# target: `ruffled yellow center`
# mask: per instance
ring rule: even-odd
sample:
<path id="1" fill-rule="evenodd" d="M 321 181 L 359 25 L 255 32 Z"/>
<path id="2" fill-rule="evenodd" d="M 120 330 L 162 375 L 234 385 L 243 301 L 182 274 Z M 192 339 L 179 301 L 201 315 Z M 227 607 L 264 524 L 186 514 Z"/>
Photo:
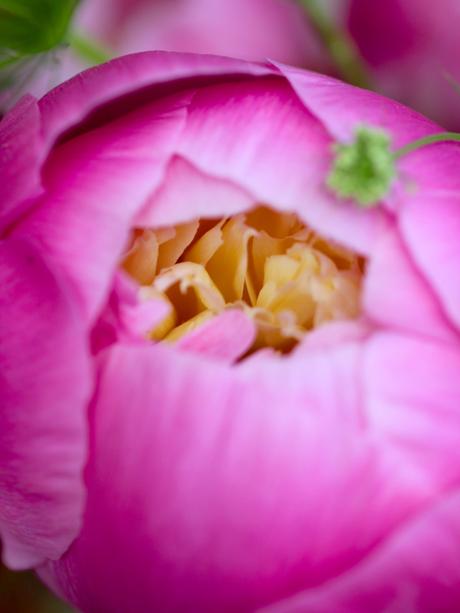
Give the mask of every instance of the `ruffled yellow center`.
<path id="1" fill-rule="evenodd" d="M 131 245 L 122 266 L 140 285 L 149 287 L 151 292 L 167 302 L 171 307 L 168 317 L 150 333 L 153 340 L 175 341 L 229 307 L 243 309 L 257 326 L 257 337 L 251 351 L 264 347 L 271 347 L 284 352 L 290 350 L 308 331 L 329 321 L 356 318 L 360 309 L 360 293 L 364 262 L 358 255 L 322 238 L 304 225 L 296 215 L 276 212 L 261 206 L 251 212 L 219 220 L 197 220 L 168 228 L 135 230 Z"/>

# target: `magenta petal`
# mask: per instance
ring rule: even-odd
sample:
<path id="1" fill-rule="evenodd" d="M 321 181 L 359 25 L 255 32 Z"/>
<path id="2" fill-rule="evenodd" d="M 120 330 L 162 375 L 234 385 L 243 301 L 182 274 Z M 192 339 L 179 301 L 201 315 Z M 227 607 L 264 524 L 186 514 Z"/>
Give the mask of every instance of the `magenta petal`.
<path id="1" fill-rule="evenodd" d="M 2 291 L 0 295 L 1 326 L 0 333 L 0 377 L 2 405 L 0 411 L 0 485 L 1 492 L 0 521 L 4 560 L 12 568 L 22 568 L 35 565 L 47 558 L 58 558 L 78 533 L 84 499 L 82 471 L 86 455 L 86 405 L 90 392 L 91 380 L 83 327 L 80 315 L 51 272 L 32 248 L 17 240 L 7 240 L 0 247 L 0 271 Z"/>
<path id="2" fill-rule="evenodd" d="M 177 345 L 178 349 L 200 354 L 207 357 L 221 360 L 231 363 L 243 355 L 250 347 L 255 339 L 256 331 L 255 324 L 242 310 L 232 309 L 222 313 L 181 338 Z"/>
<path id="3" fill-rule="evenodd" d="M 39 193 L 41 185 L 40 178 L 41 148 L 40 119 L 37 102 L 30 95 L 22 99 L 0 122 L 0 230 L 2 231 L 20 214 L 28 207 L 28 200 Z"/>

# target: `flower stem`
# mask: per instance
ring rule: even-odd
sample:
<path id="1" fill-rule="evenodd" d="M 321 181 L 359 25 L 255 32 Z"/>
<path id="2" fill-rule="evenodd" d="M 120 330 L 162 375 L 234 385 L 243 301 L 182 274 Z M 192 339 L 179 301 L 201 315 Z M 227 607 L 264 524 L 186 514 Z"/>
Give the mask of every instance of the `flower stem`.
<path id="1" fill-rule="evenodd" d="M 442 132 L 423 137 L 421 138 L 409 143 L 396 151 L 393 154 L 394 159 L 398 159 L 410 153 L 428 145 L 440 142 L 450 142 L 448 141 L 460 142 L 460 133 L 450 132 Z"/>
<path id="2" fill-rule="evenodd" d="M 311 23 L 333 61 L 341 77 L 346 81 L 359 87 L 370 88 L 370 83 L 365 65 L 353 41 L 349 35 L 335 24 L 321 5 L 320 1 L 316 0 L 299 0 L 307 14 Z"/>
<path id="3" fill-rule="evenodd" d="M 89 65 L 95 65 L 104 63 L 112 59 L 113 55 L 110 51 L 100 43 L 78 32 L 72 32 L 69 37 L 69 43 L 74 52 Z"/>

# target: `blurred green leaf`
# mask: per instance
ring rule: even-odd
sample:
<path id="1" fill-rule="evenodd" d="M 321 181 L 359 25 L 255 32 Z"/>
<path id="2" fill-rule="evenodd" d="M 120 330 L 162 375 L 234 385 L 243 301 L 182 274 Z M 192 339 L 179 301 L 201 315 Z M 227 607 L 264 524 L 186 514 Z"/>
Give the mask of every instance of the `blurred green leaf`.
<path id="1" fill-rule="evenodd" d="M 0 0 L 0 47 L 3 57 L 7 50 L 14 55 L 19 56 L 39 53 L 53 48 L 63 41 L 67 33 L 72 15 L 77 5 L 79 0 Z"/>

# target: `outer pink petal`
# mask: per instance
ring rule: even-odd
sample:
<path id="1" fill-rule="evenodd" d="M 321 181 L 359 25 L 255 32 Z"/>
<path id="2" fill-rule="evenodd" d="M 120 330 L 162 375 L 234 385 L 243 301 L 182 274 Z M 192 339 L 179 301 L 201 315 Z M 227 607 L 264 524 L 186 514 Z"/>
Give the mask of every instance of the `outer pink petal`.
<path id="1" fill-rule="evenodd" d="M 112 102 L 110 114 L 106 108 L 96 116 L 99 122 L 105 121 L 114 114 L 119 114 L 138 104 L 147 102 L 160 94 L 173 93 L 188 80 L 191 87 L 197 84 L 201 78 L 213 79 L 222 75 L 235 78 L 271 74 L 272 70 L 259 64 L 251 64 L 238 60 L 214 56 L 159 52 L 145 52 L 119 58 L 101 66 L 90 69 L 54 89 L 39 102 L 42 117 L 44 136 L 47 143 L 53 143 L 62 132 L 77 124 L 103 105 Z"/>
<path id="2" fill-rule="evenodd" d="M 378 336 L 369 343 L 363 373 L 366 384 L 367 413 L 370 424 L 387 449 L 398 471 L 407 470 L 414 485 L 419 484 L 427 493 L 434 492 L 440 487 L 445 487 L 460 483 L 460 377 L 460 343 L 450 345 L 387 334 Z"/>
<path id="3" fill-rule="evenodd" d="M 310 585 L 317 585 L 349 569 L 428 499 L 429 493 L 412 479 L 412 464 L 396 471 L 392 453 L 388 456 L 373 427 L 368 431 L 359 387 L 362 367 L 359 348 L 351 344 L 333 351 L 311 352 L 307 359 L 263 359 L 250 361 L 233 370 L 159 346 L 144 349 L 118 347 L 108 354 L 92 416 L 93 427 L 91 457 L 87 475 L 89 499 L 83 532 L 62 560 L 48 568 L 69 598 L 88 613 L 104 610 L 247 611 Z"/>
<path id="4" fill-rule="evenodd" d="M 460 603 L 460 526 L 459 522 L 460 500 L 458 489 L 460 482 L 460 380 L 460 355 L 458 349 L 430 342 L 381 335 L 369 343 L 362 371 L 365 383 L 365 394 L 369 427 L 385 449 L 392 481 L 405 476 L 407 485 L 426 497 L 426 502 L 354 568 L 319 587 L 307 590 L 292 598 L 266 609 L 267 613 L 317 612 L 360 613 L 389 611 L 431 613 L 438 611 L 457 611 Z M 441 494 L 452 487 L 452 495 Z"/>
<path id="5" fill-rule="evenodd" d="M 40 148 L 41 144 L 40 131 L 40 118 L 37 103 L 30 95 L 22 99 L 11 112 L 0 121 L 0 233 L 29 206 L 29 200 L 40 192 Z"/>
<path id="6" fill-rule="evenodd" d="M 428 193 L 418 195 L 406 204 L 401 219 L 401 230 L 406 243 L 411 251 L 414 260 L 438 296 L 446 313 L 455 326 L 460 330 L 460 276 L 459 272 L 460 250 L 460 192 L 450 193 Z"/>
<path id="7" fill-rule="evenodd" d="M 58 558 L 78 532 L 84 500 L 82 472 L 86 454 L 86 421 L 85 406 L 91 389 L 91 378 L 80 315 L 49 269 L 35 250 L 20 241 L 8 240 L 0 245 L 0 271 L 2 290 L 0 297 L 1 326 L 0 331 L 0 377 L 1 397 L 0 420 L 0 486 L 1 492 L 0 523 L 4 560 L 10 567 L 19 568 L 35 565 L 47 558 Z"/>

